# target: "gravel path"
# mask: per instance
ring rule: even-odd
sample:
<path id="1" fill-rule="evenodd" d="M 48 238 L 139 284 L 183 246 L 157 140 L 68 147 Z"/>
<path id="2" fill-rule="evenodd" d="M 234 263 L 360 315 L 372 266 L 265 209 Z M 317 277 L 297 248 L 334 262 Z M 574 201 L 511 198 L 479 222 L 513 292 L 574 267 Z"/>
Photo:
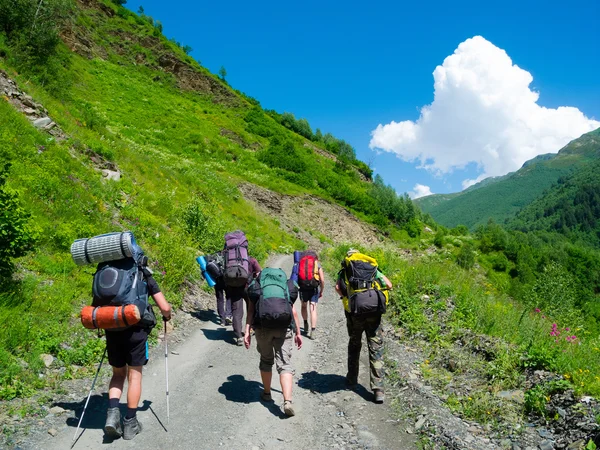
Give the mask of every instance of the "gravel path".
<path id="1" fill-rule="evenodd" d="M 164 359 L 158 350 L 145 369 L 142 402 L 138 416 L 145 430 L 132 441 L 116 440 L 110 446 L 114 448 L 182 449 L 281 449 L 359 448 L 400 449 L 415 448 L 415 436 L 405 432 L 406 424 L 393 420 L 389 404 L 375 405 L 368 390 L 349 391 L 344 389 L 347 337 L 342 309 L 332 286 L 329 282 L 319 308 L 319 336 L 314 342 L 305 338 L 302 350 L 294 350 L 292 361 L 296 371 L 294 390 L 295 418 L 285 418 L 280 409 L 282 399 L 278 377 L 274 376 L 274 403 L 266 404 L 259 401 L 261 387 L 258 366 L 259 357 L 254 342 L 249 350 L 231 344 L 232 331 L 215 323 L 213 314 L 199 314 L 200 323 L 184 341 L 169 345 L 170 421 L 167 425 L 164 374 Z M 100 394 L 95 394 L 82 424 L 85 428 L 75 445 L 75 449 L 103 449 L 103 431 L 106 403 Z M 62 425 L 57 427 L 55 436 L 39 434 L 39 439 L 24 448 L 41 449 L 65 449 L 70 447 L 77 422 L 74 411 L 80 412 L 85 398 L 75 400 L 68 413 Z M 282 267 L 288 274 L 291 270 L 292 260 L 291 256 L 278 256 L 271 259 L 271 267 Z M 368 387 L 368 363 L 365 344 L 359 382 Z M 96 393 L 105 392 L 107 387 L 105 380 L 94 389 Z"/>

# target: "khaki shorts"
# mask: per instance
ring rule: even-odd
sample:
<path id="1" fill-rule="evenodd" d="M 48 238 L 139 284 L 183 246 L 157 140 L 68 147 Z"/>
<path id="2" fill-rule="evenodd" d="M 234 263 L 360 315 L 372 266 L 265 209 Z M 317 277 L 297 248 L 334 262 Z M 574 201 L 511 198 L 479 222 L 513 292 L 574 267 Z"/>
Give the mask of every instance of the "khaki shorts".
<path id="1" fill-rule="evenodd" d="M 257 349 L 260 354 L 259 370 L 265 372 L 272 372 L 272 367 L 275 362 L 278 374 L 287 373 L 294 373 L 291 363 L 292 350 L 293 344 L 293 333 L 291 329 L 282 330 L 278 329 L 256 328 L 255 334 L 257 345 Z"/>

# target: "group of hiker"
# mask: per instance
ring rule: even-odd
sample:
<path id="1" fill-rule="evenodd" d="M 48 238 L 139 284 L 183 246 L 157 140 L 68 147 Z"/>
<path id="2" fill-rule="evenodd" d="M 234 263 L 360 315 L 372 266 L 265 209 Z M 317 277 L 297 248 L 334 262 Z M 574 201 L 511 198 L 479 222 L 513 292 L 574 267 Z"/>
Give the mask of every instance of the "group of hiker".
<path id="1" fill-rule="evenodd" d="M 248 241 L 242 230 L 225 234 L 225 243 L 222 252 L 197 258 L 204 277 L 215 290 L 218 316 L 221 324 L 232 326 L 236 345 L 250 348 L 253 335 L 260 355 L 259 369 L 263 388 L 260 399 L 265 402 L 272 402 L 271 386 L 273 365 L 278 372 L 283 395 L 282 410 L 286 416 L 295 416 L 292 399 L 293 371 L 291 361 L 294 344 L 300 349 L 303 343 L 302 332 L 311 339 L 317 338 L 317 306 L 325 291 L 325 275 L 315 251 L 294 252 L 294 265 L 289 278 L 283 269 L 260 266 L 257 260 L 248 254 Z M 99 263 L 93 282 L 93 303 L 81 311 L 82 323 L 88 328 L 104 328 L 106 332 L 108 361 L 114 371 L 109 386 L 109 404 L 104 431 L 109 438 L 133 439 L 143 429 L 135 414 L 141 395 L 142 368 L 148 361 L 148 335 L 157 322 L 148 298 L 152 298 L 158 307 L 165 323 L 171 319 L 171 309 L 147 265 L 147 260 L 130 233 L 114 233 L 76 242 L 72 246 L 73 259 L 79 264 Z M 381 318 L 386 309 L 391 282 L 379 270 L 376 260 L 355 250 L 348 250 L 337 276 L 335 289 L 343 304 L 349 340 L 346 385 L 351 389 L 357 387 L 362 336 L 366 333 L 370 365 L 370 381 L 374 403 L 384 403 L 384 385 L 383 342 Z M 128 380 L 127 413 L 121 425 L 119 403 L 125 380 Z M 301 301 L 302 328 L 294 305 L 299 296 Z M 244 305 L 247 312 L 245 326 L 242 330 Z"/>

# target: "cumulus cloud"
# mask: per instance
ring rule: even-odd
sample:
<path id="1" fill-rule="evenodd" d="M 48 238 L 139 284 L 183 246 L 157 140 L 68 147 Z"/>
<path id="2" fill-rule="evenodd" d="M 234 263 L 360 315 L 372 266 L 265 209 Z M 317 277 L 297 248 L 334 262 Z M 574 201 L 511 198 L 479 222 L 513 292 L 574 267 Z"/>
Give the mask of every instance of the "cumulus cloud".
<path id="1" fill-rule="evenodd" d="M 408 192 L 410 198 L 415 199 L 422 197 L 428 196 L 429 195 L 433 195 L 433 193 L 430 188 L 430 187 L 425 185 L 419 184 L 415 184 L 413 191 Z"/>
<path id="2" fill-rule="evenodd" d="M 515 65 L 506 52 L 480 36 L 476 36 L 460 44 L 453 54 L 447 57 L 434 71 L 434 102 L 421 109 L 419 118 L 415 121 L 391 122 L 385 125 L 380 124 L 371 134 L 370 148 L 392 152 L 405 161 L 414 162 L 438 175 L 462 168 L 471 163 L 476 163 L 482 173 L 476 180 L 464 180 L 463 189 L 487 177 L 502 175 L 520 168 L 524 162 L 540 154 L 555 153 L 571 140 L 600 126 L 600 122 L 587 117 L 575 107 L 562 106 L 555 109 L 542 107 L 537 102 L 540 95 L 529 87 L 533 80 L 531 74 Z"/>

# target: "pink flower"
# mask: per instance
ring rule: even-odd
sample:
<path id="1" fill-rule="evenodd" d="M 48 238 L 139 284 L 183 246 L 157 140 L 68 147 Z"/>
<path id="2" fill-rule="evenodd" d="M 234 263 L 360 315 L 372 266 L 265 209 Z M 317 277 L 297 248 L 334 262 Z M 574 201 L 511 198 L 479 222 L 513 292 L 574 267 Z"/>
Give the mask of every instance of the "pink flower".
<path id="1" fill-rule="evenodd" d="M 539 308 L 535 308 L 535 312 L 538 313 L 542 312 L 541 311 Z"/>
<path id="2" fill-rule="evenodd" d="M 564 331 L 570 331 L 570 328 L 566 327 L 568 328 L 564 328 Z"/>

